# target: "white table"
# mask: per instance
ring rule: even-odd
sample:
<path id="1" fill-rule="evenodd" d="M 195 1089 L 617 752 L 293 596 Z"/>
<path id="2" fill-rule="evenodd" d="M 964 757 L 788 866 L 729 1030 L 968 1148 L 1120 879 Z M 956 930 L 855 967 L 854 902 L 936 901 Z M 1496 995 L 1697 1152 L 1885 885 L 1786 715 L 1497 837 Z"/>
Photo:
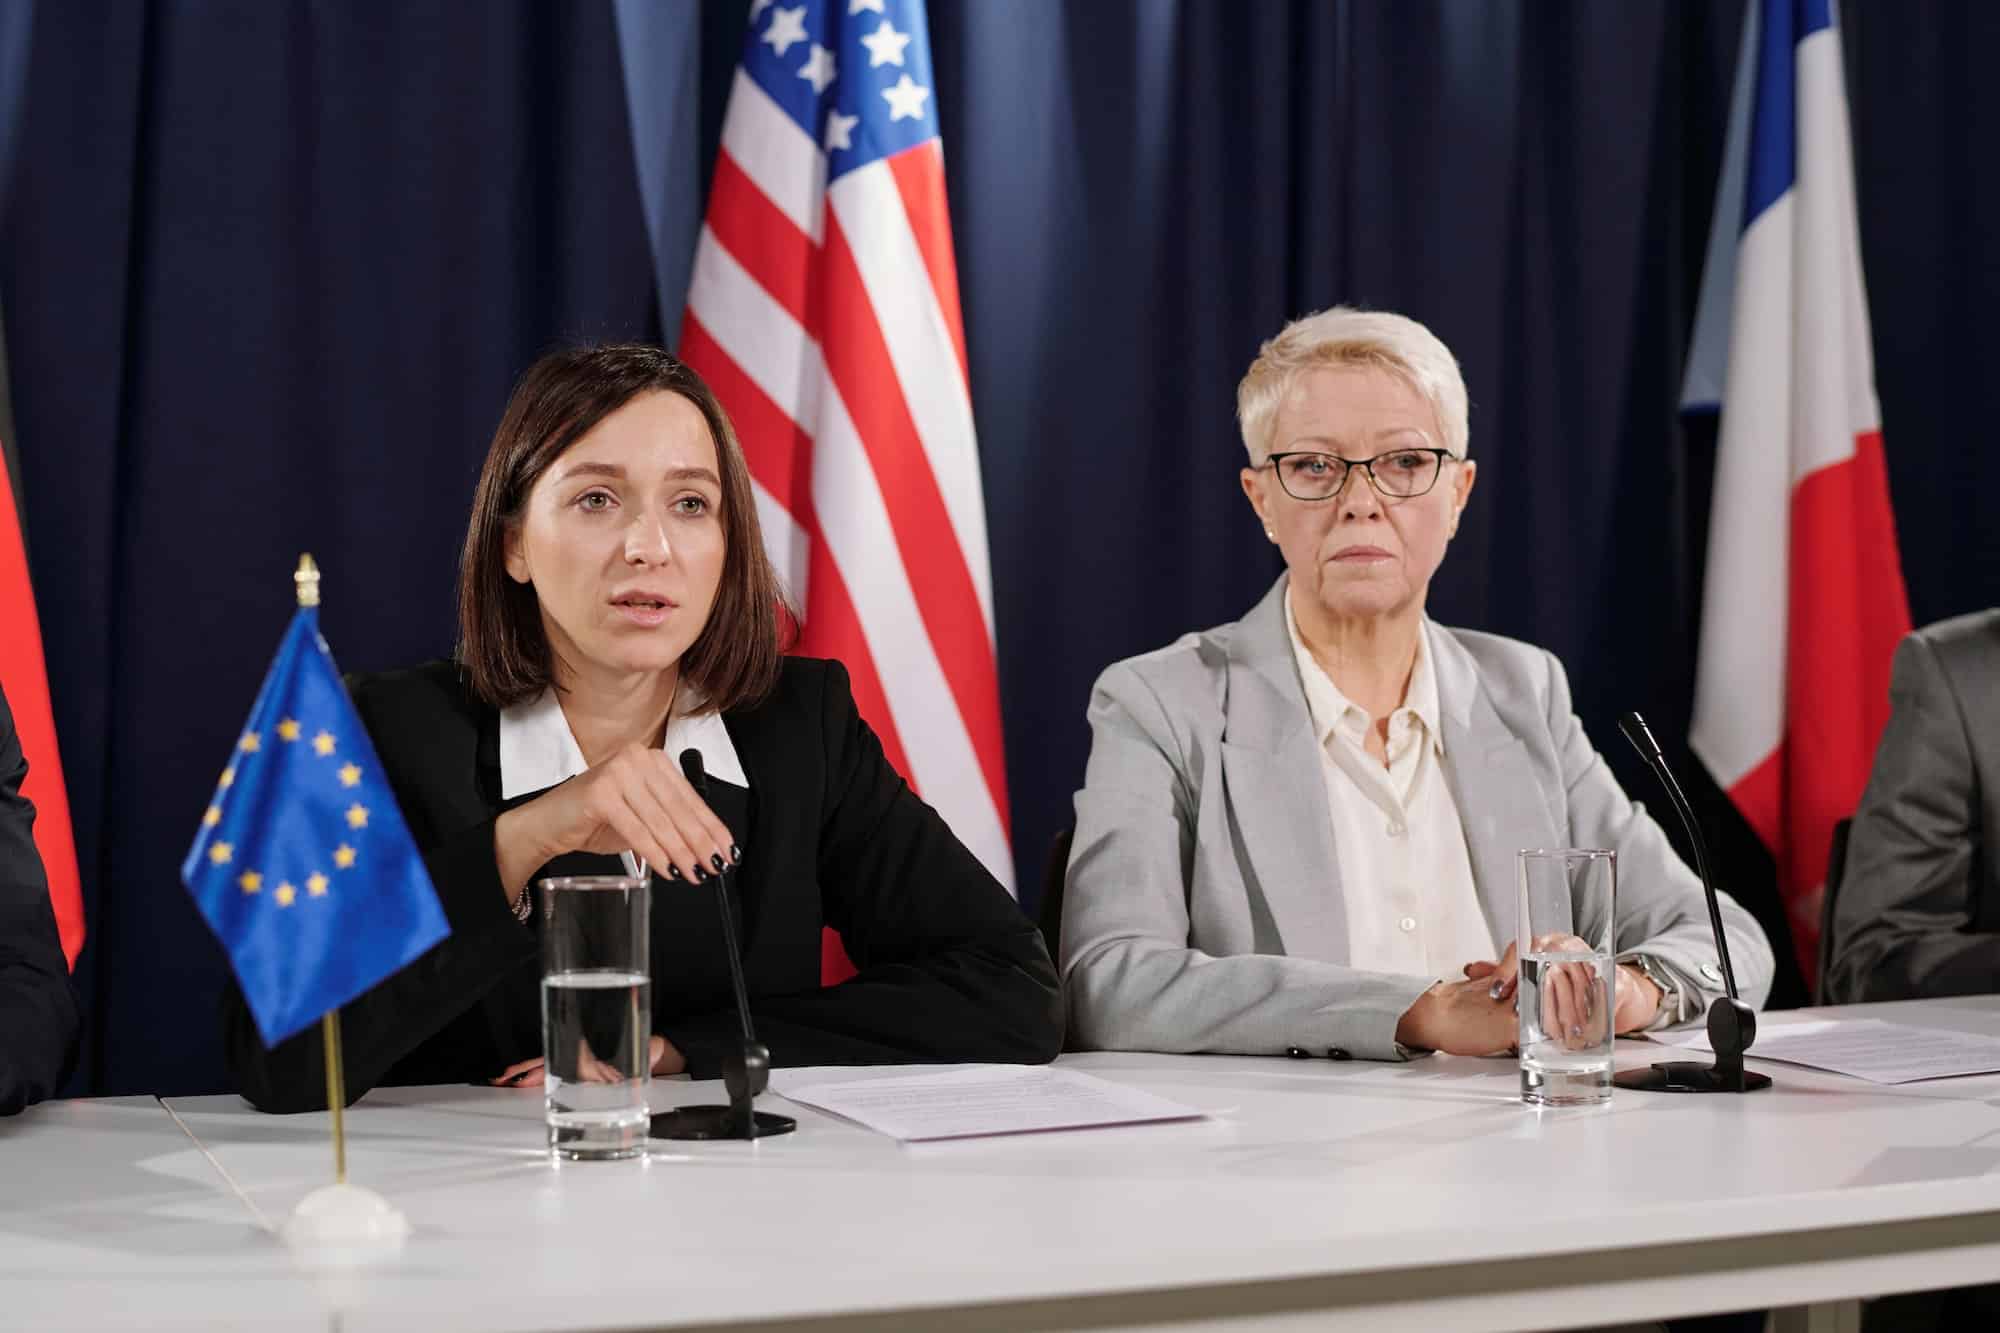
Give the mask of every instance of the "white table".
<path id="1" fill-rule="evenodd" d="M 330 1173 L 325 1116 L 263 1117 L 231 1097 L 176 1099 L 171 1105 L 229 1178 L 147 1201 L 144 1174 L 186 1161 L 161 1144 L 124 1163 L 105 1160 L 105 1219 L 191 1208 L 202 1214 L 186 1257 L 228 1285 L 163 1284 L 143 1312 L 126 1296 L 81 1298 L 96 1322 L 158 1324 L 160 1309 L 219 1322 L 249 1309 L 336 1318 L 341 1329 L 745 1326 L 788 1329 L 1353 1327 L 1451 1330 L 1576 1326 L 1745 1307 L 1820 1305 L 1823 1319 L 1852 1317 L 1834 1303 L 1877 1293 L 2000 1280 L 2000 1076 L 1889 1089 L 1773 1064 L 1776 1089 L 1740 1098 L 1620 1094 L 1603 1110 L 1537 1113 L 1518 1104 L 1513 1063 L 1432 1058 L 1407 1065 L 1097 1054 L 1064 1063 L 1198 1106 L 1214 1118 L 1188 1124 L 907 1147 L 801 1107 L 797 1134 L 754 1144 L 665 1145 L 647 1162 L 550 1165 L 541 1148 L 540 1093 L 469 1088 L 379 1090 L 348 1116 L 350 1176 L 391 1196 L 417 1228 L 398 1261 L 337 1279 L 302 1273 L 264 1230 Z M 2000 997 L 1842 1011 L 1902 1022 L 2000 1033 Z M 174 1256 L 127 1244 L 120 1281 L 140 1291 Z M 0 1227 L 47 1249 L 67 1239 L 35 1215 Z M 31 1309 L 63 1308 L 44 1288 L 82 1266 L 77 1256 L 53 1278 L 26 1281 Z M 668 1082 L 661 1101 L 719 1100 L 719 1086 Z M 223 1191 L 241 1198 L 233 1240 L 210 1211 Z M 78 1105 L 43 1130 L 54 1145 L 94 1113 Z M 1621 1065 L 1673 1054 L 1621 1043 Z"/>
<path id="2" fill-rule="evenodd" d="M 0 1121 L 0 1327 L 52 1330 L 110 1325 L 200 1329 L 225 1321 L 276 1329 L 327 1327 L 325 1314 L 296 1300 L 266 1305 L 247 1300 L 231 1281 L 246 1266 L 269 1261 L 270 1238 L 247 1225 L 245 1208 L 224 1183 L 207 1154 L 154 1097 L 55 1102 Z"/>

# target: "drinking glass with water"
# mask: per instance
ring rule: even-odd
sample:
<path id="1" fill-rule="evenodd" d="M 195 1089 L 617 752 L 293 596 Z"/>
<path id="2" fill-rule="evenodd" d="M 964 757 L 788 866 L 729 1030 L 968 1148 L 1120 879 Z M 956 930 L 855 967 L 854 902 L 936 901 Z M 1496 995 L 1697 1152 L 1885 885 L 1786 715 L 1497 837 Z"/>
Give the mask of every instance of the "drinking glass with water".
<path id="1" fill-rule="evenodd" d="M 1522 1099 L 1533 1105 L 1570 1106 L 1600 1104 L 1610 1098 L 1613 1059 L 1614 1005 L 1615 852 L 1595 849 L 1522 850 L 1519 854 L 1519 980 L 1517 999 Z"/>
<path id="2" fill-rule="evenodd" d="M 645 877 L 583 876 L 540 880 L 544 912 L 542 1010 L 545 1074 L 545 1114 L 550 1152 L 560 1160 L 639 1157 L 647 1135 L 651 1024 L 649 885 Z"/>

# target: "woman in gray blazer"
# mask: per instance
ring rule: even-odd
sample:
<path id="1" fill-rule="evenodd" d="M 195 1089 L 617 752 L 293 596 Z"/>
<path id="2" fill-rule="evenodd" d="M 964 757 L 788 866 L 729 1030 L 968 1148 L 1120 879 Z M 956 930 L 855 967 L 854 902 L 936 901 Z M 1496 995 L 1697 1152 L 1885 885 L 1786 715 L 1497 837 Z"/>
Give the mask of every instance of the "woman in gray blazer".
<path id="1" fill-rule="evenodd" d="M 1422 1050 L 1494 1054 L 1515 1041 L 1516 850 L 1570 845 L 1618 852 L 1616 1031 L 1637 1031 L 1697 1017 L 1723 988 L 1700 886 L 1651 818 L 1622 792 L 1573 715 L 1564 670 L 1550 653 L 1515 640 L 1439 626 L 1424 616 L 1426 593 L 1473 489 L 1464 383 L 1452 353 L 1422 325 L 1398 315 L 1338 307 L 1294 322 L 1265 344 L 1238 388 L 1238 416 L 1249 458 L 1241 486 L 1288 569 L 1248 616 L 1106 669 L 1089 704 L 1093 741 L 1068 870 L 1061 943 L 1074 1038 L 1085 1047 L 1400 1059 Z M 1773 975 L 1772 951 L 1753 917 L 1722 900 L 1741 996 L 1761 1004 Z"/>

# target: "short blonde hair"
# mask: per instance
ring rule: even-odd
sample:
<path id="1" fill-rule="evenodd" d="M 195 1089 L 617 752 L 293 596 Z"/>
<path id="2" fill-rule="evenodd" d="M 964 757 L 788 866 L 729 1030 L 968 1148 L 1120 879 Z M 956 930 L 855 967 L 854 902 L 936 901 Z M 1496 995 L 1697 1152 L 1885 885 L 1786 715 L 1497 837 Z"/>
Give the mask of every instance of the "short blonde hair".
<path id="1" fill-rule="evenodd" d="M 1271 451 L 1277 407 L 1302 373 L 1322 367 L 1375 367 L 1399 376 L 1431 404 L 1444 437 L 1438 443 L 1458 458 L 1465 458 L 1469 446 L 1468 397 L 1458 363 L 1448 347 L 1423 324 L 1400 314 L 1338 306 L 1293 320 L 1263 345 L 1237 388 L 1237 418 L 1252 467 L 1261 466 Z"/>

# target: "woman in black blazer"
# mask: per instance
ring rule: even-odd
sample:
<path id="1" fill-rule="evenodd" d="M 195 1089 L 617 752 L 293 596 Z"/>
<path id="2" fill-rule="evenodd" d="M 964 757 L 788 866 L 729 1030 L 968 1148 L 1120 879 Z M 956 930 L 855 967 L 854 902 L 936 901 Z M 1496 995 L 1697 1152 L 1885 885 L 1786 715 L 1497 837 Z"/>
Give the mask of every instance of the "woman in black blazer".
<path id="1" fill-rule="evenodd" d="M 458 659 L 351 681 L 351 689 L 453 928 L 446 940 L 341 1011 L 346 1084 L 351 1099 L 378 1085 L 484 1081 L 540 1081 L 539 966 L 532 883 L 548 875 L 622 873 L 621 852 L 652 867 L 653 1072 L 715 1077 L 737 1031 L 711 875 L 732 866 L 756 1031 L 779 1065 L 1051 1060 L 1062 1044 L 1062 1007 L 1054 970 L 1033 924 L 886 761 L 836 662 L 782 656 L 783 600 L 763 550 L 747 467 L 719 401 L 691 370 L 657 347 L 608 346 L 553 353 L 531 368 L 514 391 L 478 485 L 461 571 Z M 235 989 L 225 999 L 225 1040 L 239 1088 L 254 1105 L 273 1112 L 324 1108 L 326 1096 L 317 1028 L 267 1050 Z M 820 986 L 822 925 L 838 930 L 859 974 L 834 988 Z M 706 802 L 691 789 L 674 757 L 686 742 L 703 749 L 711 774 Z"/>

